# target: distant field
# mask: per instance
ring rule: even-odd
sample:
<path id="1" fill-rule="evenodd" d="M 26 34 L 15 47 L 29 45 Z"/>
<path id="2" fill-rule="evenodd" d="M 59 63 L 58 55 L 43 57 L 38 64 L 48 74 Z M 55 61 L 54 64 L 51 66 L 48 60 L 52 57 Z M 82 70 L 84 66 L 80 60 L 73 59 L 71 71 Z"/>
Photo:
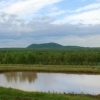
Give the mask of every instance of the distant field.
<path id="1" fill-rule="evenodd" d="M 28 64 L 37 65 L 35 64 L 41 65 L 39 64 L 44 65 L 84 65 L 88 66 L 86 65 L 93 66 L 100 66 L 100 53 L 99 49 L 98 49 L 94 51 L 94 49 L 90 49 L 86 48 L 88 49 L 73 48 L 69 48 L 64 50 L 62 49 L 57 49 L 59 50 L 55 49 L 30 49 L 32 48 L 28 49 L 20 48 L 21 49 L 15 48 L 11 48 L 13 49 L 7 48 L 9 49 L 0 49 L 0 64 L 22 64 L 26 65 Z"/>

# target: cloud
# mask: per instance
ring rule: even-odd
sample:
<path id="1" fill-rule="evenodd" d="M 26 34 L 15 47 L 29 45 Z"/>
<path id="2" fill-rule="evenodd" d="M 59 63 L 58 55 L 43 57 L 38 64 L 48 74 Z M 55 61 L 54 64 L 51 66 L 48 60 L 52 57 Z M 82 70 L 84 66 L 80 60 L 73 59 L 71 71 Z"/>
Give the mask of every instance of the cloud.
<path id="1" fill-rule="evenodd" d="M 0 2 L 0 7 L 1 5 L 0 9 L 1 7 L 0 12 L 4 12 L 9 14 L 13 14 L 17 15 L 21 18 L 29 16 L 31 14 L 33 14 L 37 12 L 41 9 L 47 6 L 52 5 L 56 3 L 62 1 L 60 0 L 10 0 L 9 2 L 5 1 Z"/>
<path id="2" fill-rule="evenodd" d="M 94 3 L 96 4 L 91 4 L 87 6 L 79 8 L 73 11 L 70 11 L 71 14 L 66 15 L 65 17 L 59 20 L 54 21 L 53 24 L 65 24 L 66 23 L 77 24 L 81 23 L 86 25 L 91 24 L 93 25 L 100 24 L 100 3 Z"/>
<path id="3" fill-rule="evenodd" d="M 100 47 L 100 35 L 90 35 L 88 36 L 88 35 L 83 37 L 77 36 L 66 36 L 61 38 L 55 41 L 58 43 L 65 45 L 79 46 L 88 47 Z"/>
<path id="4" fill-rule="evenodd" d="M 93 10 L 100 9 L 100 3 L 95 3 L 91 4 L 87 6 L 76 9 L 75 12 L 79 12 L 84 11 Z"/>
<path id="5" fill-rule="evenodd" d="M 47 15 L 50 16 L 56 16 L 66 13 L 66 11 L 65 10 L 61 10 L 59 11 L 53 12 Z"/>
<path id="6" fill-rule="evenodd" d="M 7 17 L 6 21 L 2 21 L 0 24 L 0 46 L 2 47 L 6 46 L 5 47 L 9 46 L 14 47 L 24 47 L 30 45 L 32 43 L 37 43 L 50 42 L 54 42 L 62 44 L 67 45 L 91 46 L 99 46 L 100 44 L 100 25 L 89 25 L 87 26 L 83 24 L 76 24 L 78 25 L 71 24 L 65 23 L 67 24 L 50 24 L 55 20 L 48 16 L 42 16 L 41 18 L 35 19 L 32 20 L 26 23 L 25 21 L 17 19 L 17 16 L 11 15 L 5 13 L 4 12 L 2 16 L 1 14 L 1 17 L 4 16 L 3 18 L 5 19 L 8 15 L 8 19 Z M 95 40 L 97 41 L 92 41 Z"/>
<path id="7" fill-rule="evenodd" d="M 9 2 L 5 1 L 1 0 L 3 1 L 0 1 L 0 47 L 5 47 L 9 46 L 14 47 L 24 47 L 29 45 L 32 43 L 54 42 L 55 42 L 66 45 L 70 45 L 89 46 L 100 46 L 100 12 L 100 2 L 88 5 L 88 6 L 78 8 L 72 11 L 68 10 L 61 9 L 57 6 L 53 5 L 59 2 L 64 1 L 62 0 L 16 0 L 10 0 Z M 46 14 L 45 12 L 41 12 L 45 9 L 46 9 Z"/>

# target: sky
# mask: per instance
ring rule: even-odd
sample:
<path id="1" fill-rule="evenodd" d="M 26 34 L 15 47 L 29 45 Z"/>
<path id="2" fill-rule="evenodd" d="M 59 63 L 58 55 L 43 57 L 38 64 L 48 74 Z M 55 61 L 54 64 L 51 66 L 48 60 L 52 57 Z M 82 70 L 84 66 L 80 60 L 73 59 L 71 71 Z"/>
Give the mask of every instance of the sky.
<path id="1" fill-rule="evenodd" d="M 100 0 L 0 0 L 0 48 L 7 47 L 26 47 L 31 44 L 47 43 L 52 42 L 58 43 L 65 46 L 73 46 L 92 47 L 100 47 Z"/>

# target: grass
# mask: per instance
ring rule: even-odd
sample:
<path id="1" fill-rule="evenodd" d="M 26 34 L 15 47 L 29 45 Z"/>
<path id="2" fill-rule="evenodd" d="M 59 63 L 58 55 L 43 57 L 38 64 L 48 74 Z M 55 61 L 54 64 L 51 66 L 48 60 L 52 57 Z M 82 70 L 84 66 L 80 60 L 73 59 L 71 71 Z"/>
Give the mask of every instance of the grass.
<path id="1" fill-rule="evenodd" d="M 87 74 L 100 74 L 100 66 L 84 66 L 80 65 L 82 66 L 78 65 L 74 66 L 76 65 L 12 65 L 8 64 L 10 65 L 0 65 L 0 72 L 15 71 L 30 71 L 45 72 L 55 72 L 70 73 L 79 73 L 82 74 L 80 73 L 84 74 L 82 73 Z"/>
<path id="2" fill-rule="evenodd" d="M 19 90 L 8 88 L 6 88 L 0 87 L 0 100 L 100 100 L 100 95 L 95 96 L 91 95 L 86 95 L 82 94 L 78 95 L 80 94 L 62 94 L 50 93 L 36 92 L 27 92 Z"/>

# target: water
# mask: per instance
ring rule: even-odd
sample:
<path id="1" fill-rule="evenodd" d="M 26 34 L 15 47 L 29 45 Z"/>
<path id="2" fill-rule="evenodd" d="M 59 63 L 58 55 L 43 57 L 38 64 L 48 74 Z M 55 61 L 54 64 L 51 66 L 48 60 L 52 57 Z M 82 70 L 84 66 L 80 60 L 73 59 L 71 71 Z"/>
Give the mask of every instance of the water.
<path id="1" fill-rule="evenodd" d="M 71 74 L 55 73 L 43 73 L 27 72 L 9 72 L 5 73 L 1 73 L 0 76 L 0 86 L 7 87 L 15 88 L 18 89 L 26 91 L 36 91 L 49 92 L 67 93 L 71 92 L 78 93 L 90 94 L 95 95 L 100 94 L 100 75 L 89 75 L 81 74 L 83 75 L 75 74 Z"/>

